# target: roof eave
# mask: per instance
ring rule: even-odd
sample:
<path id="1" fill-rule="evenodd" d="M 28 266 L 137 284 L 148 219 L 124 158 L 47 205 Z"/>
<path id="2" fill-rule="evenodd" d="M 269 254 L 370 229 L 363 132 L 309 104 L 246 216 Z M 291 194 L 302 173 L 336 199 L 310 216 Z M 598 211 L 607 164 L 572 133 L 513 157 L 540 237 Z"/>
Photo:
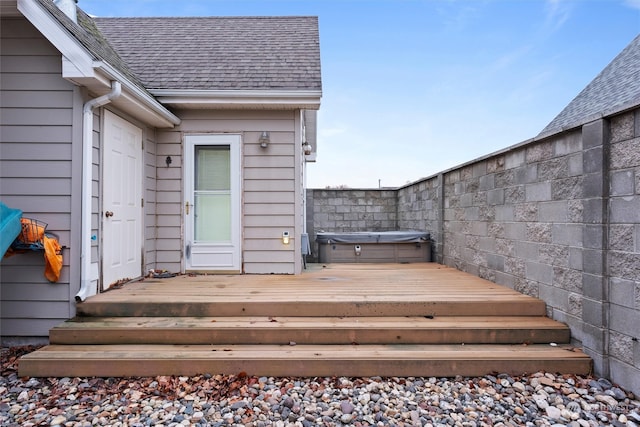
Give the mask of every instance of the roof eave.
<path id="1" fill-rule="evenodd" d="M 107 63 L 103 61 L 96 61 L 93 55 L 54 18 L 36 2 L 27 0 L 17 0 L 18 11 L 48 40 L 53 44 L 63 57 L 61 74 L 63 78 L 77 85 L 86 87 L 92 92 L 99 95 L 109 92 L 111 88 L 111 80 L 118 80 L 123 86 L 123 96 L 113 103 L 133 116 L 150 125 L 157 127 L 172 127 L 180 123 L 180 119 L 158 102 L 149 94 L 137 86 Z"/>
<path id="2" fill-rule="evenodd" d="M 150 89 L 149 92 L 163 104 L 177 108 L 190 109 L 299 109 L 319 110 L 322 93 L 320 90 L 203 90 L 181 89 Z"/>

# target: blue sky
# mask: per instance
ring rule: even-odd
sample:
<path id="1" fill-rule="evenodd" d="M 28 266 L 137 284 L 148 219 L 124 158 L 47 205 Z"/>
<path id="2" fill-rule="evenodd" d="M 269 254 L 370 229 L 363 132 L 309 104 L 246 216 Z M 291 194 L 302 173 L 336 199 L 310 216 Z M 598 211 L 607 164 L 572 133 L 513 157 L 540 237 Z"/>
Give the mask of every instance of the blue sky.
<path id="1" fill-rule="evenodd" d="M 179 0 L 79 0 L 79 6 L 89 13 L 99 16 L 162 16 L 313 15 L 319 17 L 323 88 L 322 106 L 318 116 L 318 162 L 308 167 L 308 187 L 346 186 L 353 188 L 375 188 L 379 186 L 399 186 L 534 137 L 640 32 L 640 0 Z"/>

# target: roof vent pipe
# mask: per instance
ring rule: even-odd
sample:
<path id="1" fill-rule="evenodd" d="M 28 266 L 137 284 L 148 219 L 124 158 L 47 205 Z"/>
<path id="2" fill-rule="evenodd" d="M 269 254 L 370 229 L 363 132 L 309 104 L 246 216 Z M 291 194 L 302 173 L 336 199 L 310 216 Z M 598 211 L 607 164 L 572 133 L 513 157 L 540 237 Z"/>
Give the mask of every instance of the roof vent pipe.
<path id="1" fill-rule="evenodd" d="M 54 0 L 54 4 L 66 15 L 75 23 L 77 23 L 77 12 L 76 8 L 77 0 Z"/>

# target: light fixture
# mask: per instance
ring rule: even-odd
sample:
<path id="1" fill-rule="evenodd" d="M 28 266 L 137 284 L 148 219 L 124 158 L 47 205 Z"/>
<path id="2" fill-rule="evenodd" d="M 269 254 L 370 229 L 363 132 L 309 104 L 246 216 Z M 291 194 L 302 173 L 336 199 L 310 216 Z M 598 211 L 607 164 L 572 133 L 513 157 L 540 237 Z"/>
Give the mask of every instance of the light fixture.
<path id="1" fill-rule="evenodd" d="M 270 142 L 270 137 L 269 132 L 265 131 L 264 130 L 259 138 L 260 147 L 261 146 L 263 148 L 267 148 Z"/>
<path id="2" fill-rule="evenodd" d="M 312 152 L 312 146 L 306 141 L 302 144 L 303 152 L 305 155 L 310 155 Z"/>
<path id="3" fill-rule="evenodd" d="M 290 242 L 290 235 L 288 231 L 284 231 L 282 234 L 282 240 L 283 244 L 288 245 Z"/>

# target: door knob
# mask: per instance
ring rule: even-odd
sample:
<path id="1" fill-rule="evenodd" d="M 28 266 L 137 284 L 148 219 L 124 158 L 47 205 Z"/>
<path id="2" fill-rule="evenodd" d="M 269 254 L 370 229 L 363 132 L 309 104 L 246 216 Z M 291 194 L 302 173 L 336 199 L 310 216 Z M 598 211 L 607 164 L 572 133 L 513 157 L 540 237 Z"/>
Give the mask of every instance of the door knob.
<path id="1" fill-rule="evenodd" d="M 111 211 L 106 211 L 105 213 L 105 217 L 109 218 L 113 216 L 115 214 Z"/>

